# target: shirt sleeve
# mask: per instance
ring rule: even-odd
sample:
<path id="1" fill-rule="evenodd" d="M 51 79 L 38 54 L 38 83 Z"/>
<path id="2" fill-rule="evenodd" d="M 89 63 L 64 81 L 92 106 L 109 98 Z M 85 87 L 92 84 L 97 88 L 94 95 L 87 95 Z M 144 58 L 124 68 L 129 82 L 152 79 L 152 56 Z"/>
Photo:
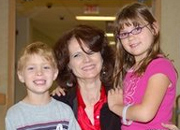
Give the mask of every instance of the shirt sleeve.
<path id="1" fill-rule="evenodd" d="M 15 129 L 12 124 L 12 123 L 6 115 L 5 122 L 5 129 L 8 130 L 15 130 Z"/>
<path id="2" fill-rule="evenodd" d="M 177 80 L 177 74 L 175 69 L 171 61 L 165 58 L 158 58 L 154 60 L 148 65 L 150 66 L 148 66 L 146 71 L 149 76 L 149 78 L 153 75 L 159 73 L 161 73 L 167 76 L 171 82 L 171 83 L 175 84 Z"/>

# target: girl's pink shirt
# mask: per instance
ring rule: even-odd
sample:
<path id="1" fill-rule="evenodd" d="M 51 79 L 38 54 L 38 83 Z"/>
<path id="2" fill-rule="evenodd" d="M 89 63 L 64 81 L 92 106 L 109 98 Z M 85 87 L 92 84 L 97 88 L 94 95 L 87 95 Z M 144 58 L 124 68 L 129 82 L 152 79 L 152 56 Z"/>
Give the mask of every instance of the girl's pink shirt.
<path id="1" fill-rule="evenodd" d="M 173 112 L 173 108 L 176 95 L 176 91 L 177 75 L 173 65 L 170 60 L 166 59 L 167 58 L 159 57 L 161 58 L 154 59 L 148 66 L 144 74 L 140 77 L 135 76 L 133 75 L 133 71 L 131 68 L 127 73 L 123 83 L 124 85 L 124 103 L 125 105 L 130 104 L 140 104 L 142 100 L 146 90 L 147 84 L 148 81 L 151 76 L 157 73 L 162 73 L 167 76 L 170 79 L 171 83 L 171 87 L 170 85 L 158 110 L 156 115 L 152 121 L 146 123 L 142 123 L 134 121 L 130 126 L 126 126 L 124 125 L 122 126 L 122 130 L 145 130 L 160 129 L 167 130 L 161 126 L 161 123 L 168 123 L 171 121 Z"/>

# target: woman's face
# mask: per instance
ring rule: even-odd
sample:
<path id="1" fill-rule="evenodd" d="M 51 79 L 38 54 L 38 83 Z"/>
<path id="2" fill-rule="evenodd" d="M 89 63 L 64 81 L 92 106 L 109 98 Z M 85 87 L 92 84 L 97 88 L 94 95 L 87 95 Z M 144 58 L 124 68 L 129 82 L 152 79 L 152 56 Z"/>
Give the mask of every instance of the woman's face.
<path id="1" fill-rule="evenodd" d="M 90 50 L 83 44 L 82 45 L 82 46 L 87 53 L 88 51 L 88 54 L 83 51 L 78 43 L 78 41 L 74 38 L 72 38 L 69 43 L 68 49 L 69 49 L 70 58 L 70 62 L 69 62 L 68 66 L 72 71 L 77 78 L 77 79 L 84 80 L 98 78 L 100 77 L 100 73 L 102 68 L 103 60 L 101 56 L 100 52 L 94 52 Z"/>

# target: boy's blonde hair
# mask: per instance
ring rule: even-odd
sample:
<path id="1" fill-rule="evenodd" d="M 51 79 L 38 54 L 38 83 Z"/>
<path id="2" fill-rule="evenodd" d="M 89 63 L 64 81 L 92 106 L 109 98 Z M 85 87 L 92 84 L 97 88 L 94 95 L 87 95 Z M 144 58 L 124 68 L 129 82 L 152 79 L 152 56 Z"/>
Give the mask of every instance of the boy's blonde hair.
<path id="1" fill-rule="evenodd" d="M 20 71 L 23 69 L 25 64 L 29 58 L 30 57 L 33 55 L 38 55 L 43 57 L 48 61 L 51 63 L 52 67 L 55 67 L 53 68 L 57 69 L 57 64 L 55 56 L 53 51 L 52 48 L 51 48 L 46 44 L 42 42 L 36 42 L 29 44 L 24 50 L 21 55 L 18 61 L 18 63 L 17 70 Z"/>

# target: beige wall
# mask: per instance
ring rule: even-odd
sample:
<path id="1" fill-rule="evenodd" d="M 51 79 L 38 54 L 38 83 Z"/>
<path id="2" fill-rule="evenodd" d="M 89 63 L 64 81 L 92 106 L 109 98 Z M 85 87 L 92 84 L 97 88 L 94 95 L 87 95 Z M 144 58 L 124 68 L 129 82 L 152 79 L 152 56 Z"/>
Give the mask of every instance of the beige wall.
<path id="1" fill-rule="evenodd" d="M 169 53 L 169 57 L 174 60 L 174 63 L 177 70 L 180 76 L 180 10 L 179 12 L 180 6 L 180 0 L 161 0 L 162 5 L 161 12 L 162 12 L 161 15 L 161 41 L 163 49 L 168 55 Z M 180 79 L 178 79 L 177 90 L 177 95 L 179 95 L 180 93 Z M 180 127 L 180 116 L 178 116 L 179 120 L 178 127 Z"/>
<path id="2" fill-rule="evenodd" d="M 174 63 L 179 74 L 180 74 L 180 9 L 180 0 L 161 0 L 162 4 L 161 15 L 161 41 L 163 49 L 168 55 L 169 53 L 169 57 L 174 60 Z M 178 90 L 177 94 L 180 94 L 180 80 L 178 80 L 177 90 Z"/>
<path id="3" fill-rule="evenodd" d="M 15 33 L 15 5 L 14 0 L 1 0 L 0 3 L 0 7 L 1 11 L 0 16 L 0 56 L 0 93 L 5 95 L 6 97 L 4 101 L 0 103 L 0 129 L 4 130 L 5 128 L 4 123 L 4 119 L 7 108 L 13 104 L 14 102 L 14 93 L 11 92 L 14 92 L 14 59 Z"/>
<path id="4" fill-rule="evenodd" d="M 15 63 L 17 66 L 17 60 L 20 54 L 20 53 L 24 47 L 28 44 L 29 44 L 30 40 L 29 41 L 30 37 L 30 32 L 29 19 L 25 17 L 20 17 L 16 18 L 17 23 L 16 24 L 16 28 L 18 32 L 16 35 L 16 50 L 15 55 L 16 63 Z M 22 83 L 20 82 L 16 73 L 16 68 L 15 71 L 15 103 L 16 103 L 22 99 L 23 99 L 26 94 L 26 89 Z"/>
<path id="5" fill-rule="evenodd" d="M 7 90 L 7 86 L 8 72 L 7 73 L 8 67 L 8 54 L 7 50 L 8 46 L 8 38 L 7 40 L 8 32 L 8 21 L 7 23 L 8 19 L 8 2 L 5 2 L 5 0 L 1 0 L 3 1 L 0 1 L 0 7 L 2 11 L 3 9 L 3 13 L 0 13 L 0 38 L 1 40 L 0 47 L 1 45 L 0 50 L 0 57 L 1 55 L 0 60 L 0 92 L 4 94 L 5 94 Z M 4 105 L 0 105 L 0 126 L 3 126 L 4 120 L 3 121 L 5 114 L 6 106 Z"/>

